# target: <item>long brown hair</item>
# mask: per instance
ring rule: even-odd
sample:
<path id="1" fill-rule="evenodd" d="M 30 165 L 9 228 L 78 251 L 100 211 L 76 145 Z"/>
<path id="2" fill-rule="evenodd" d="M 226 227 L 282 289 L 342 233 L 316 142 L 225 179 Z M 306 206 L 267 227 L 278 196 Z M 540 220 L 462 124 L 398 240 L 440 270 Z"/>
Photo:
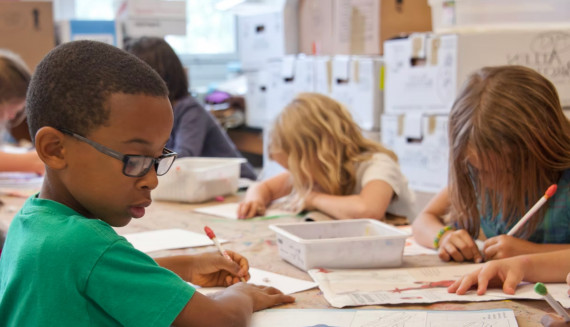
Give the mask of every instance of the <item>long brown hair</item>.
<path id="1" fill-rule="evenodd" d="M 16 100 L 21 100 L 25 99 L 28 86 L 31 78 L 31 74 L 29 69 L 22 59 L 19 56 L 12 52 L 4 49 L 0 49 L 0 103 Z"/>
<path id="2" fill-rule="evenodd" d="M 451 206 L 451 217 L 455 217 L 460 227 L 466 229 L 473 236 L 478 236 L 481 216 L 491 214 L 495 217 L 502 212 L 504 221 L 511 225 L 524 214 L 528 207 L 533 204 L 542 196 L 549 185 L 557 183 L 563 171 L 570 168 L 570 123 L 563 113 L 556 89 L 551 82 L 532 69 L 520 66 L 484 67 L 472 74 L 463 86 L 451 110 L 449 121 L 450 163 L 449 183 Z M 529 223 L 522 236 L 530 236 L 544 216 L 546 205 Z M 475 157 L 480 164 L 477 170 L 468 159 Z"/>
<path id="3" fill-rule="evenodd" d="M 343 105 L 329 97 L 315 93 L 301 93 L 289 104 L 285 107 L 277 119 L 271 133 L 271 148 L 282 151 L 288 155 L 288 167 L 293 179 L 293 186 L 300 202 L 317 184 L 321 192 L 332 195 L 344 195 L 351 194 L 356 183 L 356 163 L 367 160 L 375 153 L 385 153 L 397 161 L 396 154 L 379 144 L 363 137 L 361 130 Z"/>
<path id="4" fill-rule="evenodd" d="M 172 48 L 164 39 L 156 37 L 143 37 L 130 40 L 125 44 L 125 50 L 141 59 L 153 68 L 162 78 L 165 82 L 169 90 L 169 98 L 171 102 L 179 100 L 188 95 L 189 81 L 183 66 L 178 56 Z"/>

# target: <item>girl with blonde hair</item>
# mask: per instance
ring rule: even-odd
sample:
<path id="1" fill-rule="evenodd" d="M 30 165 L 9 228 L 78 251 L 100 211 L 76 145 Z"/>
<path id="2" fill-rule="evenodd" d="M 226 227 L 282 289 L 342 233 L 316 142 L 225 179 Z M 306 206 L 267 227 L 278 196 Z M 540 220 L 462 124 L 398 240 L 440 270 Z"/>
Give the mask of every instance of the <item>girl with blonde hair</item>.
<path id="1" fill-rule="evenodd" d="M 336 219 L 359 218 L 383 219 L 386 213 L 411 218 L 412 214 L 414 195 L 408 188 L 407 181 L 400 171 L 395 154 L 381 145 L 364 138 L 360 129 L 356 124 L 347 110 L 341 104 L 326 96 L 314 93 L 304 93 L 298 95 L 281 113 L 273 126 L 269 150 L 271 158 L 276 161 L 288 171 L 253 186 L 248 189 L 245 199 L 239 206 L 238 213 L 239 218 L 248 218 L 264 214 L 268 204 L 277 199 L 290 195 L 289 204 L 294 211 L 307 210 L 318 210 Z"/>
<path id="2" fill-rule="evenodd" d="M 19 56 L 10 51 L 4 49 L 0 49 L 0 145 L 2 142 L 2 136 L 5 125 L 18 125 L 24 118 L 24 108 L 27 89 L 31 78 L 31 74 L 27 66 Z M 9 171 L 32 172 L 42 174 L 44 173 L 44 165 L 34 150 L 23 154 L 17 154 L 0 151 L 0 171 Z"/>
<path id="3" fill-rule="evenodd" d="M 563 113 L 556 90 L 552 83 L 532 69 L 520 66 L 485 67 L 471 75 L 465 83 L 450 112 L 449 121 L 450 162 L 449 185 L 430 202 L 414 222 L 413 235 L 420 244 L 438 249 L 441 260 L 473 260 L 477 262 L 526 254 L 552 251 L 570 248 L 570 123 Z M 530 208 L 540 199 L 551 184 L 557 184 L 558 191 L 526 224 L 514 237 L 505 235 Z M 477 237 L 487 238 L 480 253 L 474 241 Z M 446 227 L 443 217 L 447 215 L 449 221 Z"/>

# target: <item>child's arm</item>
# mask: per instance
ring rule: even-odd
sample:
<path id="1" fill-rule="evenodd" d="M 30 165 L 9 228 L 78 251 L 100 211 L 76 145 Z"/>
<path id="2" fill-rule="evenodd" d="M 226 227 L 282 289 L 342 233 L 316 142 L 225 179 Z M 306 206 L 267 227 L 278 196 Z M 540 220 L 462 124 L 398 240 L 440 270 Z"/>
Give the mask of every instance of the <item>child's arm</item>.
<path id="1" fill-rule="evenodd" d="M 196 292 L 174 321 L 172 326 L 248 326 L 252 313 L 260 310 L 280 304 L 294 302 L 294 298 L 283 294 L 275 288 L 254 285 L 242 283 L 238 283 L 220 292 L 216 293 L 209 297 Z"/>
<path id="2" fill-rule="evenodd" d="M 503 291 L 508 294 L 514 294 L 516 287 L 521 281 L 534 282 L 560 282 L 564 281 L 570 269 L 570 250 L 566 250 L 539 254 L 525 255 L 499 260 L 491 261 L 486 263 L 480 268 L 464 276 L 458 280 L 447 289 L 449 293 L 465 294 L 473 285 L 478 285 L 477 294 L 481 295 L 485 293 L 490 282 L 497 282 L 502 283 Z"/>
<path id="3" fill-rule="evenodd" d="M 428 204 L 414 221 L 412 228 L 414 237 L 417 242 L 425 247 L 434 248 L 434 240 L 438 234 L 445 227 L 442 218 L 449 210 L 450 205 L 448 189 L 447 186 L 435 196 Z M 448 261 L 452 259 L 456 261 L 473 260 L 476 262 L 481 262 L 482 258 L 477 246 L 471 236 L 463 229 L 459 230 L 452 230 L 446 231 L 440 236 L 438 254 L 441 260 Z"/>
<path id="4" fill-rule="evenodd" d="M 238 277 L 250 278 L 247 272 L 249 267 L 246 259 L 235 252 L 227 251 L 233 261 L 228 260 L 218 253 L 209 253 L 193 256 L 180 256 L 155 259 L 160 265 L 173 271 L 186 280 L 200 286 L 232 286 L 209 297 L 196 292 L 174 321 L 173 326 L 246 326 L 253 312 L 282 303 L 289 303 L 294 301 L 293 297 L 284 295 L 276 289 L 272 288 L 240 283 Z"/>
<path id="5" fill-rule="evenodd" d="M 284 172 L 280 174 L 262 182 L 251 185 L 247 190 L 245 198 L 239 205 L 238 210 L 238 216 L 240 219 L 251 218 L 265 213 L 266 207 L 270 202 L 291 193 L 292 189 L 291 177 L 289 172 Z"/>
<path id="6" fill-rule="evenodd" d="M 22 154 L 12 153 L 8 153 L 0 151 L 0 171 L 30 172 L 31 172 L 43 175 L 45 171 L 45 167 L 44 164 L 38 156 L 36 151 L 32 151 Z"/>
<path id="7" fill-rule="evenodd" d="M 540 253 L 557 251 L 561 250 L 570 249 L 570 244 L 542 244 L 530 242 L 526 240 L 506 235 L 500 235 L 488 239 L 485 241 L 483 250 L 486 260 L 502 259 L 519 255 Z"/>
<path id="8" fill-rule="evenodd" d="M 380 180 L 374 180 L 367 183 L 359 194 L 355 195 L 337 196 L 316 192 L 312 192 L 305 200 L 305 209 L 310 210 L 318 210 L 323 212 L 332 217 L 339 219 L 364 218 L 384 219 L 386 210 L 394 194 L 392 187 L 387 182 Z"/>

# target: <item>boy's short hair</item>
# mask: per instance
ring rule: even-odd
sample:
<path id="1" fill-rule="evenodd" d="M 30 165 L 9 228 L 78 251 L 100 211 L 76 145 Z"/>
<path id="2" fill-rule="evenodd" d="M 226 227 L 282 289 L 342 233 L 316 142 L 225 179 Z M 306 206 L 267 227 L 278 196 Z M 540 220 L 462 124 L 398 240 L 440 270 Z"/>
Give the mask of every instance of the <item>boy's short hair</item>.
<path id="1" fill-rule="evenodd" d="M 63 44 L 50 51 L 37 67 L 30 83 L 27 95 L 26 110 L 30 132 L 33 140 L 36 133 L 41 127 L 48 126 L 67 129 L 82 135 L 87 135 L 94 129 L 105 124 L 109 117 L 110 109 L 106 104 L 110 96 L 115 93 L 134 94 L 140 94 L 161 97 L 168 97 L 168 89 L 159 75 L 148 65 L 134 56 L 122 50 L 101 42 L 83 40 Z"/>

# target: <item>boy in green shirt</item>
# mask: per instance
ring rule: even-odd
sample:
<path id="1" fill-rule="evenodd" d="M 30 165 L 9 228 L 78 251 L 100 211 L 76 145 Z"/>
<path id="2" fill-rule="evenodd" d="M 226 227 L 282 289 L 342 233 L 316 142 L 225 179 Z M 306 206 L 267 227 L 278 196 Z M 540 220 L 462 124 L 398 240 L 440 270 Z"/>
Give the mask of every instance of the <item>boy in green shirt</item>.
<path id="1" fill-rule="evenodd" d="M 146 207 L 151 204 L 151 192 L 158 184 L 157 176 L 168 172 L 176 155 L 164 147 L 172 129 L 173 117 L 167 89 L 162 80 L 151 68 L 135 57 L 106 44 L 90 41 L 78 41 L 64 44 L 51 51 L 38 66 L 28 90 L 26 113 L 38 154 L 46 166 L 46 177 L 40 193 L 27 201 L 10 226 L 0 261 L 0 326 L 170 326 L 213 326 L 246 325 L 254 311 L 295 300 L 274 289 L 240 283 L 239 278 L 249 278 L 247 260 L 238 254 L 230 252 L 233 262 L 216 253 L 153 259 L 136 249 L 110 227 L 126 226 L 132 218 L 144 217 Z M 197 292 L 184 281 L 204 286 L 230 286 L 209 298 Z"/>

